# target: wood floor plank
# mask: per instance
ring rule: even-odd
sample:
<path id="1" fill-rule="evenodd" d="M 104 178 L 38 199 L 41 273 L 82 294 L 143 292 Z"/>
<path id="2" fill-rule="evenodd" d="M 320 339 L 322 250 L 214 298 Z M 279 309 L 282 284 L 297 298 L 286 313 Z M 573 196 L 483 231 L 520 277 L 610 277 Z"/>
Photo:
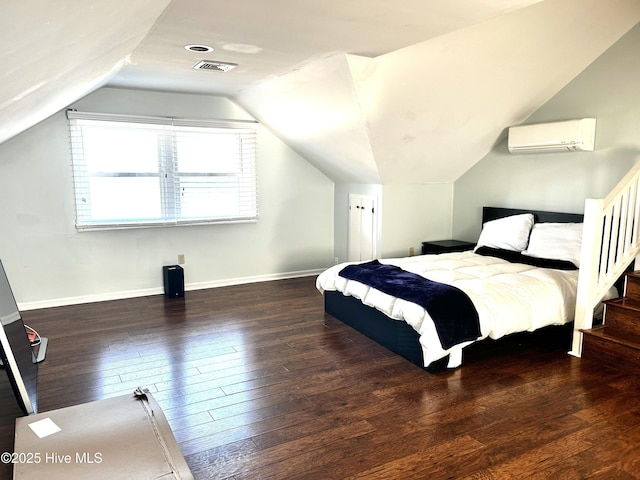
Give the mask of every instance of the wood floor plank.
<path id="1" fill-rule="evenodd" d="M 467 351 L 462 368 L 432 374 L 404 360 L 324 312 L 322 297 L 315 289 L 315 278 L 308 277 L 188 292 L 183 300 L 153 296 L 23 312 L 25 321 L 50 340 L 47 358 L 40 366 L 39 407 L 45 411 L 132 392 L 138 385 L 149 389 L 163 409 L 196 480 L 297 479 L 519 479 L 640 479 L 640 378 L 566 355 L 566 333 L 554 331 L 536 336 L 518 336 Z M 21 415 L 6 376 L 0 375 L 0 451 L 12 451 L 14 419 Z M 11 478 L 11 465 L 0 464 L 0 479 Z"/>

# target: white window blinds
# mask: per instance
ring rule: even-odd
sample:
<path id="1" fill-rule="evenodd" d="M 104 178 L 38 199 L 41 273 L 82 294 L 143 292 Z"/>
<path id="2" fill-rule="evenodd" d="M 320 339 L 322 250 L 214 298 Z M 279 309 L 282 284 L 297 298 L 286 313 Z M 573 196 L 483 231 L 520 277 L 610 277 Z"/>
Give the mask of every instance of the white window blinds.
<path id="1" fill-rule="evenodd" d="M 76 208 L 76 226 L 79 230 L 109 228 L 127 228 L 161 225 L 243 222 L 256 221 L 258 214 L 256 167 L 256 145 L 257 123 L 252 121 L 200 120 L 87 113 L 68 110 L 67 115 L 69 120 Z"/>

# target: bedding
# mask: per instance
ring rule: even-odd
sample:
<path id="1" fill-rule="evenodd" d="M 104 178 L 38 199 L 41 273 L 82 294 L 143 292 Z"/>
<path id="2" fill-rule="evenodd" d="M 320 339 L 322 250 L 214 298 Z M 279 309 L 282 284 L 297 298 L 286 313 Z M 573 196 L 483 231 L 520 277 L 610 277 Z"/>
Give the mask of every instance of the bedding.
<path id="1" fill-rule="evenodd" d="M 522 263 L 542 268 L 549 268 L 563 270 L 575 270 L 578 268 L 575 262 L 554 258 L 546 258 L 532 255 L 528 255 L 526 251 L 522 252 L 518 252 L 510 250 L 498 249 L 483 246 L 475 250 L 475 253 L 482 255 L 494 256 L 511 262 Z"/>
<path id="2" fill-rule="evenodd" d="M 522 252 L 525 255 L 541 258 L 553 259 L 569 261 L 579 267 L 580 261 L 581 248 L 583 228 L 583 223 L 536 223 L 532 228 L 528 245 L 526 250 Z"/>
<path id="3" fill-rule="evenodd" d="M 473 304 L 468 296 L 456 287 L 427 279 L 418 274 L 406 271 L 395 265 L 382 264 L 377 260 L 360 264 L 348 265 L 337 274 L 341 277 L 359 282 L 374 288 L 384 293 L 416 304 L 425 309 L 434 323 L 441 345 L 446 349 L 464 341 L 475 340 L 480 336 L 480 329 L 478 315 Z"/>
<path id="4" fill-rule="evenodd" d="M 527 247 L 531 231 L 534 224 L 534 215 L 530 213 L 513 215 L 485 222 L 477 243 L 476 249 L 484 246 L 488 247 L 521 252 Z"/>
<path id="5" fill-rule="evenodd" d="M 480 326 L 480 339 L 488 338 L 497 339 L 515 332 L 532 331 L 548 325 L 560 325 L 572 321 L 574 316 L 578 271 L 574 269 L 541 268 L 537 266 L 514 262 L 492 255 L 482 255 L 472 251 L 379 260 L 381 264 L 392 265 L 430 280 L 454 286 L 464 292 L 472 301 L 478 315 Z M 317 277 L 316 286 L 320 292 L 338 291 L 345 295 L 357 298 L 364 304 L 379 310 L 393 320 L 406 322 L 418 333 L 425 368 L 437 360 L 449 356 L 448 367 L 453 368 L 462 363 L 462 349 L 474 341 L 464 341 L 448 348 L 442 346 L 438 337 L 434 321 L 425 309 L 419 305 L 393 296 L 360 282 L 342 277 L 340 271 L 356 262 L 338 264 L 326 270 Z"/>

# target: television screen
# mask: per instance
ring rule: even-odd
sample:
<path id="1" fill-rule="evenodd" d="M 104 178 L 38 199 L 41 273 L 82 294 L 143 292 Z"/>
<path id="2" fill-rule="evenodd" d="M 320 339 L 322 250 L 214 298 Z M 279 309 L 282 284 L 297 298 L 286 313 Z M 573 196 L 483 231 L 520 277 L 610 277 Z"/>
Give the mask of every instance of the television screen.
<path id="1" fill-rule="evenodd" d="M 3 365 L 12 386 L 19 405 L 27 415 L 37 413 L 37 387 L 38 367 L 33 350 L 7 277 L 1 261 L 0 262 L 0 352 Z"/>

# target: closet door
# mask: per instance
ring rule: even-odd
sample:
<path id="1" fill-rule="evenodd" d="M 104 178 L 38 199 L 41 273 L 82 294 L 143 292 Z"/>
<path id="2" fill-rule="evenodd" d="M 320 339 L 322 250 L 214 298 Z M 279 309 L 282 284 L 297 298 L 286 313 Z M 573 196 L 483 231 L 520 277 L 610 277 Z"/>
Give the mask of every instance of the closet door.
<path id="1" fill-rule="evenodd" d="M 348 261 L 363 261 L 375 258 L 376 248 L 375 242 L 376 234 L 376 212 L 377 202 L 376 197 L 351 194 L 349 197 L 349 223 L 348 254 Z"/>

